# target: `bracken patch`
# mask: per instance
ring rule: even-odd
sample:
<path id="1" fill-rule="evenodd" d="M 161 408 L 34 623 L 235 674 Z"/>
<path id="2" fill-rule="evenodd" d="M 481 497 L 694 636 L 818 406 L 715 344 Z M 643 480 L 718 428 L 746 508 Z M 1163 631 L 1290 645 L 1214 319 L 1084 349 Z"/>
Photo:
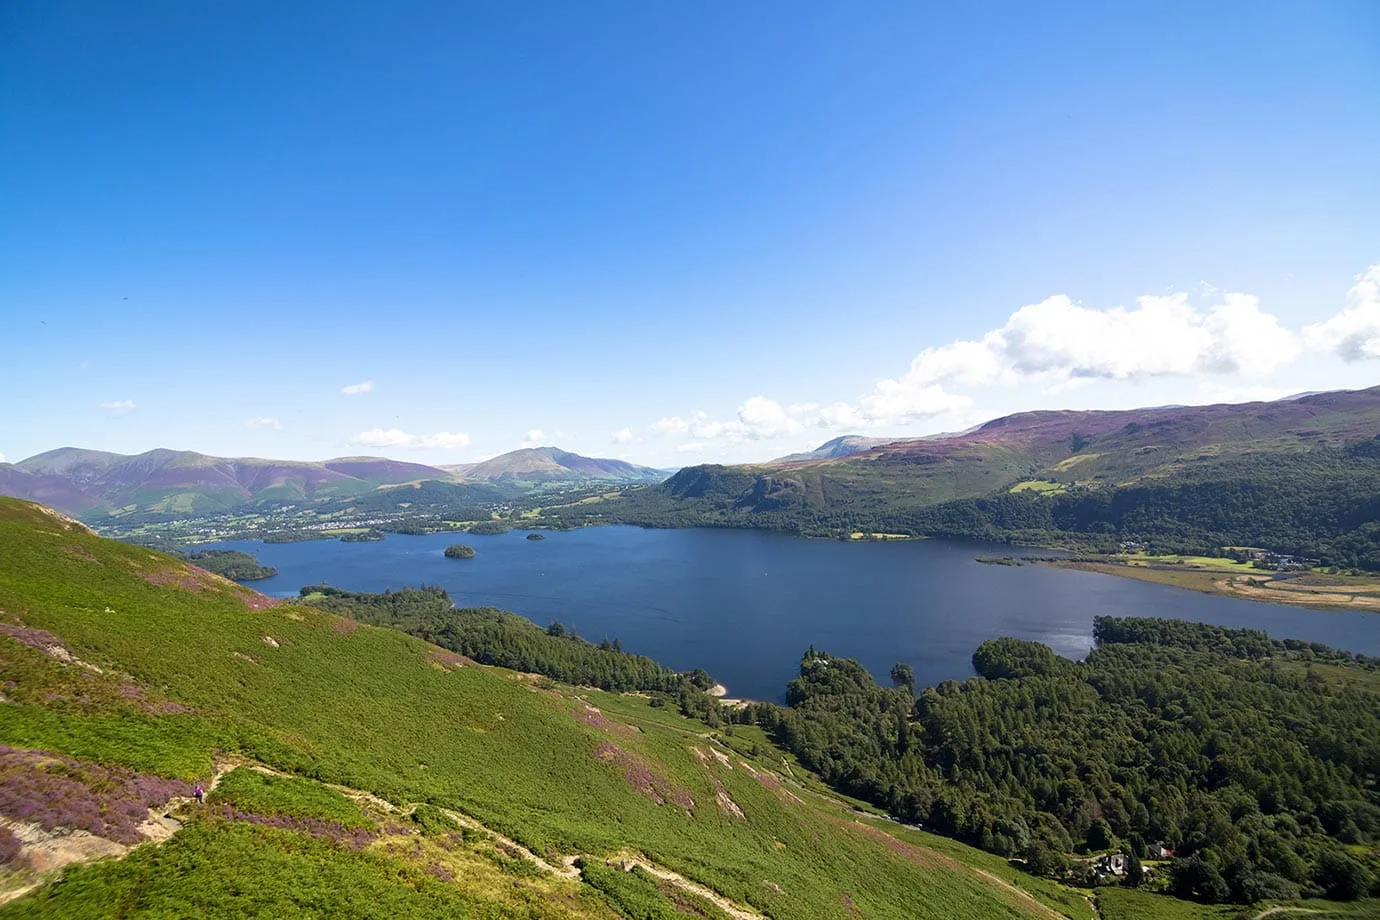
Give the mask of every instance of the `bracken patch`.
<path id="1" fill-rule="evenodd" d="M 151 584 L 159 586 L 171 586 L 184 590 L 200 592 L 225 587 L 226 581 L 206 570 L 192 565 L 186 565 L 181 567 L 141 573 L 140 577 Z"/>
<path id="2" fill-rule="evenodd" d="M 577 720 L 588 726 L 605 731 L 610 731 L 625 735 L 631 735 L 636 734 L 635 730 L 629 726 L 608 718 L 597 708 L 582 702 L 580 710 L 574 713 Z"/>
<path id="3" fill-rule="evenodd" d="M 243 589 L 239 594 L 240 598 L 247 607 L 254 610 L 261 610 L 279 606 L 283 601 L 249 589 Z"/>
<path id="4" fill-rule="evenodd" d="M 842 819 L 833 819 L 839 823 L 850 826 L 857 831 L 880 842 L 895 854 L 923 868 L 947 867 L 959 872 L 963 867 L 953 860 L 931 850 L 907 843 L 875 827 L 857 822 L 847 822 Z"/>
<path id="5" fill-rule="evenodd" d="M 79 547 L 71 545 L 67 545 L 62 548 L 65 553 L 72 556 L 91 563 L 101 564 L 97 558 L 85 550 Z"/>
<path id="6" fill-rule="evenodd" d="M 161 715 L 188 712 L 190 708 L 166 699 L 151 698 L 148 692 L 123 676 L 109 673 L 72 655 L 59 638 L 44 630 L 25 626 L 21 623 L 0 621 L 0 633 L 61 663 L 81 669 L 81 676 L 91 683 L 77 691 L 49 691 L 45 698 L 45 704 L 62 699 L 73 699 L 85 706 L 99 705 L 103 697 L 108 700 L 110 694 L 132 703 L 148 714 Z M 12 682 L 6 682 L 11 689 L 18 686 Z"/>
<path id="7" fill-rule="evenodd" d="M 691 812 L 695 809 L 695 803 L 688 791 L 674 785 L 654 772 L 642 758 L 606 741 L 596 749 L 595 756 L 599 761 L 621 767 L 628 782 L 634 789 L 649 796 L 660 806 L 669 801 Z"/>
<path id="8" fill-rule="evenodd" d="M 342 635 L 350 635 L 357 629 L 359 624 L 355 621 L 344 617 L 332 617 L 330 625 L 333 632 Z"/>
<path id="9" fill-rule="evenodd" d="M 325 839 L 354 850 L 361 850 L 379 837 L 376 832 L 365 828 L 347 828 L 339 822 L 304 816 L 266 815 L 243 811 L 223 803 L 214 808 L 213 814 L 225 820 L 255 824 L 304 833 L 314 837 Z"/>
<path id="10" fill-rule="evenodd" d="M 452 671 L 473 663 L 471 659 L 449 650 L 434 647 L 429 649 L 426 658 L 427 662 L 433 666 L 445 671 Z"/>
<path id="11" fill-rule="evenodd" d="M 740 765 L 764 787 L 776 793 L 779 799 L 803 805 L 803 801 L 787 789 L 777 776 L 769 771 L 758 770 L 744 761 L 740 761 Z"/>

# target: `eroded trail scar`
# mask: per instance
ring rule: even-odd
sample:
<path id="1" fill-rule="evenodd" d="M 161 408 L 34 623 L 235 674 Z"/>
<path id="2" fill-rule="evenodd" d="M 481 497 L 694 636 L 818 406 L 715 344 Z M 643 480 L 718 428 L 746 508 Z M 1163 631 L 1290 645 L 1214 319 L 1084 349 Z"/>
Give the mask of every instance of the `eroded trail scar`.
<path id="1" fill-rule="evenodd" d="M 764 915 L 727 898 L 712 889 L 651 861 L 641 854 L 623 853 L 611 858 L 586 854 L 567 855 L 557 864 L 535 853 L 517 841 L 452 808 L 440 807 L 440 811 L 457 824 L 482 834 L 511 856 L 529 861 L 541 871 L 562 879 L 572 881 L 580 880 L 581 872 L 578 866 L 582 861 L 621 862 L 627 870 L 640 866 L 650 874 L 687 892 L 708 900 L 736 920 L 765 920 Z M 417 807 L 417 803 L 397 805 L 368 792 L 339 784 L 322 783 L 327 787 L 365 806 L 386 814 L 401 816 L 410 815 Z M 270 775 L 285 776 L 291 775 L 259 763 L 237 758 L 217 762 L 215 774 L 205 788 L 208 793 L 216 787 L 224 776 L 237 767 L 242 767 Z"/>
<path id="2" fill-rule="evenodd" d="M 709 901 L 725 913 L 739 920 L 765 920 L 764 915 L 730 900 L 709 888 L 693 881 L 677 873 L 649 861 L 641 855 L 625 854 L 618 858 L 626 870 L 640 867 L 650 874 L 683 890 Z"/>

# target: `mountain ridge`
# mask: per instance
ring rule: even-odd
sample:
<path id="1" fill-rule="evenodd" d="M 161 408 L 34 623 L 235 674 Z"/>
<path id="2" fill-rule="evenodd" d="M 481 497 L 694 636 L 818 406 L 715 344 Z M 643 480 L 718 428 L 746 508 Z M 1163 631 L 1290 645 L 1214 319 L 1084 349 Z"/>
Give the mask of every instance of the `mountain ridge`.
<path id="1" fill-rule="evenodd" d="M 618 500 L 552 510 L 544 515 L 560 527 L 605 522 L 659 526 L 733 526 L 833 537 L 876 533 L 985 539 L 1114 551 L 1121 541 L 1150 542 L 1166 551 L 1213 555 L 1228 547 L 1255 546 L 1312 559 L 1344 569 L 1380 570 L 1380 386 L 1363 390 L 1326 392 L 1273 402 L 1101 411 L 1035 411 L 996 418 L 966 433 L 943 439 L 894 441 L 842 456 L 752 465 L 687 467 L 657 487 L 624 491 Z"/>
<path id="2" fill-rule="evenodd" d="M 371 456 L 348 456 L 319 461 L 298 461 L 253 457 L 218 457 L 193 451 L 159 448 L 133 455 L 64 446 L 11 463 L 0 463 L 0 494 L 50 505 L 66 513 L 89 514 L 127 509 L 165 513 L 214 513 L 262 501 L 294 502 L 360 496 L 383 488 L 429 482 L 459 485 L 492 483 L 520 488 L 559 484 L 654 482 L 666 478 L 663 472 L 617 460 L 591 458 L 554 448 L 518 450 L 475 464 L 441 467 Z"/>
<path id="3" fill-rule="evenodd" d="M 477 463 L 446 465 L 438 468 L 454 475 L 460 481 L 492 482 L 507 479 L 529 479 L 539 481 L 550 481 L 582 476 L 587 479 L 626 482 L 660 481 L 665 478 L 664 472 L 621 460 L 585 457 L 553 446 L 544 446 L 514 450 Z"/>

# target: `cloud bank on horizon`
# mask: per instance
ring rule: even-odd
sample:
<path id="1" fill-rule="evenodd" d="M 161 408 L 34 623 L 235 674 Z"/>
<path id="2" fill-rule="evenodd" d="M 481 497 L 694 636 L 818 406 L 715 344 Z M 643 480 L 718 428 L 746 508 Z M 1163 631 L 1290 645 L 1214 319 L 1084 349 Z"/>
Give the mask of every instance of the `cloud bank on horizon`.
<path id="1" fill-rule="evenodd" d="M 1278 398 L 1287 394 L 1267 385 L 1270 376 L 1308 351 L 1352 363 L 1380 357 L 1380 262 L 1355 277 L 1341 312 L 1294 332 L 1262 308 L 1259 297 L 1241 292 L 1214 293 L 1217 301 L 1199 308 L 1187 292 L 1140 296 L 1132 309 L 1121 306 L 1104 309 L 1084 306 L 1063 293 L 1017 309 L 1002 326 L 972 340 L 960 340 L 920 351 L 903 375 L 878 380 L 872 390 L 853 401 L 784 403 L 760 394 L 743 400 L 733 419 L 715 419 L 703 410 L 663 417 L 644 429 L 645 438 L 679 438 L 675 453 L 699 453 L 715 442 L 769 441 L 815 429 L 831 432 L 865 431 L 944 420 L 961 427 L 987 419 L 971 390 L 1035 388 L 1048 397 L 1098 382 L 1180 378 L 1202 380 L 1201 393 L 1205 402 L 1240 402 Z M 635 439 L 631 428 L 623 428 L 612 439 L 620 445 Z"/>
<path id="2" fill-rule="evenodd" d="M 351 445 L 377 449 L 382 448 L 398 448 L 412 450 L 434 450 L 453 451 L 465 448 L 472 442 L 468 434 L 443 431 L 428 435 L 411 434 L 396 428 L 374 428 L 360 433 L 350 440 Z"/>
<path id="3" fill-rule="evenodd" d="M 244 427 L 251 430 L 281 430 L 283 426 L 279 419 L 272 417 L 254 417 L 245 420 Z"/>
<path id="4" fill-rule="evenodd" d="M 1306 326 L 1303 331 L 1305 339 L 1313 349 L 1333 353 L 1348 363 L 1380 357 L 1380 264 L 1374 264 L 1356 279 L 1347 296 L 1347 307 L 1326 321 Z"/>
<path id="5" fill-rule="evenodd" d="M 1096 307 L 1060 293 L 1017 308 L 999 325 L 977 336 L 922 348 L 902 373 L 876 379 L 871 388 L 850 400 L 817 398 L 836 394 L 758 392 L 741 400 L 732 414 L 715 414 L 699 409 L 613 430 L 606 438 L 611 451 L 588 444 L 569 445 L 584 453 L 606 453 L 650 463 L 759 460 L 847 432 L 903 437 L 964 429 L 1011 411 L 1013 396 L 1028 408 L 1066 408 L 1073 390 L 1091 395 L 1112 384 L 1176 380 L 1195 388 L 1195 402 L 1245 402 L 1280 398 L 1298 390 L 1281 387 L 1280 372 L 1308 358 L 1338 367 L 1362 367 L 1380 357 L 1380 265 L 1379 261 L 1354 276 L 1338 310 L 1320 320 L 1290 327 L 1253 293 L 1211 290 L 1143 295 L 1128 306 Z M 395 423 L 363 428 L 322 453 L 358 448 L 374 452 L 407 451 L 427 463 L 459 459 L 475 444 L 471 434 L 454 426 L 406 430 Z M 484 454 L 563 441 L 563 432 L 533 427 L 516 431 L 510 444 L 481 444 Z M 275 439 L 286 429 L 281 415 L 240 416 L 239 429 Z M 97 404 L 111 422 L 131 416 L 141 404 L 126 397 Z M 356 398 L 375 391 L 372 378 L 338 388 L 340 394 Z M 365 422 L 377 410 L 374 401 L 350 401 Z M 1121 408 L 1147 404 L 1143 398 L 1121 405 L 1125 391 L 1107 406 Z"/>

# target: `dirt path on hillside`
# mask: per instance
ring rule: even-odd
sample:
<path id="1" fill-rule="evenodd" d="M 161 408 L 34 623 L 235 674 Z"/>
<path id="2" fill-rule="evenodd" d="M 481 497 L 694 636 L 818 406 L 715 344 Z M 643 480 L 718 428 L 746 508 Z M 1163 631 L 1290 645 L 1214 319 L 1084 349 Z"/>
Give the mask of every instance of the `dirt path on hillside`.
<path id="1" fill-rule="evenodd" d="M 764 915 L 749 908 L 743 907 L 712 890 L 673 871 L 652 863 L 639 855 L 625 855 L 614 858 L 620 861 L 627 871 L 640 866 L 650 874 L 679 888 L 709 901 L 725 913 L 737 920 L 764 920 Z"/>
<path id="2" fill-rule="evenodd" d="M 70 866 L 94 862 L 109 858 L 122 858 L 139 847 L 160 843 L 170 838 L 183 827 L 184 822 L 174 817 L 173 813 L 192 804 L 195 799 L 177 795 L 157 809 L 150 809 L 138 829 L 145 839 L 133 845 L 117 843 L 86 831 L 60 828 L 46 830 L 34 823 L 0 820 L 0 825 L 10 830 L 21 842 L 20 857 L 31 866 L 32 878 L 0 893 L 0 906 L 27 894 L 60 875 Z M 212 777 L 203 788 L 207 794 L 217 786 L 225 775 L 245 762 L 237 758 L 214 762 Z"/>
<path id="3" fill-rule="evenodd" d="M 614 855 L 570 854 L 555 862 L 541 856 L 515 840 L 487 826 L 475 818 L 456 809 L 441 807 L 440 811 L 457 824 L 481 834 L 511 858 L 522 858 L 550 876 L 573 882 L 581 879 L 580 863 L 585 860 L 623 868 L 626 872 L 639 867 L 654 877 L 709 902 L 735 920 L 767 920 L 765 915 L 673 870 L 652 861 L 640 853 L 625 850 Z M 121 858 L 141 846 L 161 844 L 183 827 L 184 822 L 172 814 L 195 805 L 192 798 L 178 797 L 150 814 L 142 829 L 148 839 L 133 846 L 125 846 L 82 832 L 47 832 L 44 840 L 35 839 L 35 843 L 46 843 L 53 857 L 34 881 L 8 891 L 0 891 L 0 906 L 56 878 L 67 866 L 107 858 Z M 1037 900 L 1031 893 L 987 871 L 944 857 L 944 861 L 982 877 L 1045 920 L 1065 920 L 1062 914 Z M 394 804 L 369 792 L 337 784 L 321 783 L 376 813 L 399 817 L 411 815 L 419 803 Z M 209 796 L 229 772 L 241 767 L 269 775 L 290 778 L 294 775 L 242 757 L 227 757 L 216 760 L 210 780 L 202 787 Z M 847 809 L 848 804 L 787 780 L 805 792 Z M 1258 915 L 1257 920 L 1285 911 L 1310 912 L 1299 908 L 1276 908 Z M 66 841 L 54 846 L 53 840 Z"/>
<path id="4" fill-rule="evenodd" d="M 1029 892 L 1004 880 L 992 873 L 975 867 L 966 867 L 971 871 L 1019 898 L 1029 906 L 1034 908 L 1053 920 L 1067 920 L 1065 915 L 1039 901 Z"/>

